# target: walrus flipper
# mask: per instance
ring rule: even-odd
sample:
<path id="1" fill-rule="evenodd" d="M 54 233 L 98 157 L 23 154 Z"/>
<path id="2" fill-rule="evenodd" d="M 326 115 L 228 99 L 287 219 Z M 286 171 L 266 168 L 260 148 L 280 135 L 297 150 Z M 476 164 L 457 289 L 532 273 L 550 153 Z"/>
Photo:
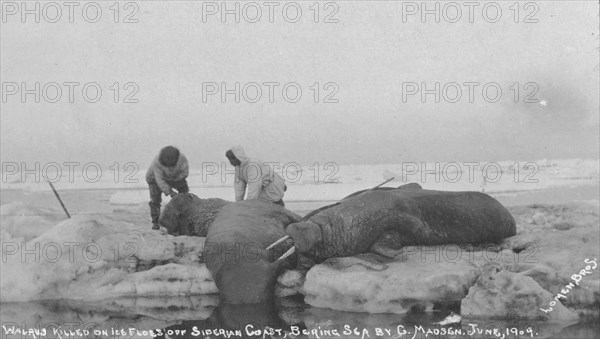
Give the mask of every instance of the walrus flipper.
<path id="1" fill-rule="evenodd" d="M 396 249 L 391 245 L 394 245 L 388 242 L 380 242 L 378 241 L 371 246 L 370 250 L 371 252 L 382 256 L 388 258 L 393 259 L 399 256 L 403 253 L 402 249 Z"/>
<path id="2" fill-rule="evenodd" d="M 389 226 L 371 246 L 370 251 L 385 257 L 393 259 L 398 257 L 403 254 L 402 248 L 406 245 L 413 243 L 415 239 L 413 235 L 417 234 L 421 236 L 427 236 L 432 233 L 432 229 L 420 219 L 411 214 L 398 211 L 394 211 L 393 216 L 386 222 Z"/>

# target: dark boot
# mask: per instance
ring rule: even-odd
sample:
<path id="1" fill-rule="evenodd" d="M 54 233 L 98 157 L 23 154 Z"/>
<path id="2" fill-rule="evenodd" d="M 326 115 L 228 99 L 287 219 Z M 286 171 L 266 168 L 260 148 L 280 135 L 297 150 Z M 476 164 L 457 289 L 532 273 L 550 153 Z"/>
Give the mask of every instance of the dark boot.
<path id="1" fill-rule="evenodd" d="M 160 228 L 159 224 L 160 210 L 160 205 L 158 206 L 156 206 L 151 203 L 150 204 L 150 212 L 153 226 L 152 229 L 155 230 L 161 229 Z"/>

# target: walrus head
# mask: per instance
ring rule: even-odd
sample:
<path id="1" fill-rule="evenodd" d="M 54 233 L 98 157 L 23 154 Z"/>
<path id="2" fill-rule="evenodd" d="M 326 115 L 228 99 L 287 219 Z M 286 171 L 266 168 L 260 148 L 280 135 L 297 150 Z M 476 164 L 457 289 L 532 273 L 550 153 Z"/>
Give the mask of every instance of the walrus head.
<path id="1" fill-rule="evenodd" d="M 185 235 L 205 237 L 210 225 L 222 207 L 230 203 L 221 199 L 212 198 L 206 199 L 201 199 L 197 196 L 191 193 L 181 193 L 174 196 L 164 209 L 159 219 L 159 223 L 166 228 L 169 234 L 178 235 Z"/>
<path id="2" fill-rule="evenodd" d="M 163 210 L 160 217 L 159 222 L 163 227 L 167 228 L 168 234 L 179 235 L 187 235 L 187 227 L 185 211 L 187 210 L 186 205 L 192 204 L 193 198 L 193 194 L 190 193 L 186 194 L 177 194 L 166 206 Z"/>
<path id="3" fill-rule="evenodd" d="M 304 253 L 309 251 L 316 245 L 322 241 L 322 231 L 320 226 L 310 221 L 303 221 L 296 223 L 290 224 L 286 229 L 286 233 L 291 236 L 294 242 L 295 247 L 300 253 Z"/>

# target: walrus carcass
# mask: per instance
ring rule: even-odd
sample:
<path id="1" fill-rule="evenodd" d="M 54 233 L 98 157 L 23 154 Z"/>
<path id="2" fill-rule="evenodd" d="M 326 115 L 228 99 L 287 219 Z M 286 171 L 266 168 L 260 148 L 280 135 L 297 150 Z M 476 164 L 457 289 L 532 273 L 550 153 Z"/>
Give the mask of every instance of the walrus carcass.
<path id="1" fill-rule="evenodd" d="M 370 251 L 388 257 L 393 257 L 399 254 L 402 247 L 408 245 L 477 244 L 496 243 L 505 238 L 516 234 L 516 222 L 507 209 L 496 200 L 488 195 L 480 192 L 450 192 L 430 190 L 424 190 L 417 184 L 410 184 L 394 189 L 377 189 L 354 193 L 337 203 L 311 213 L 298 222 L 286 226 L 286 232 L 293 239 L 297 251 L 318 263 L 333 257 L 351 256 Z"/>

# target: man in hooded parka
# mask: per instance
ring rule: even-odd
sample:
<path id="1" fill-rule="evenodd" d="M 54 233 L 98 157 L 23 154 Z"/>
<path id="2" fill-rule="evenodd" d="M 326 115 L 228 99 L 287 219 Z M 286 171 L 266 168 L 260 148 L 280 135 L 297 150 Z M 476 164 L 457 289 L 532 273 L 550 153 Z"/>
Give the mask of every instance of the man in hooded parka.
<path id="1" fill-rule="evenodd" d="M 235 146 L 226 152 L 226 156 L 231 164 L 235 167 L 235 179 L 234 183 L 235 199 L 237 201 L 247 200 L 256 199 L 268 201 L 284 206 L 283 197 L 287 187 L 283 178 L 274 171 L 272 167 L 257 159 L 249 158 L 242 147 Z"/>

